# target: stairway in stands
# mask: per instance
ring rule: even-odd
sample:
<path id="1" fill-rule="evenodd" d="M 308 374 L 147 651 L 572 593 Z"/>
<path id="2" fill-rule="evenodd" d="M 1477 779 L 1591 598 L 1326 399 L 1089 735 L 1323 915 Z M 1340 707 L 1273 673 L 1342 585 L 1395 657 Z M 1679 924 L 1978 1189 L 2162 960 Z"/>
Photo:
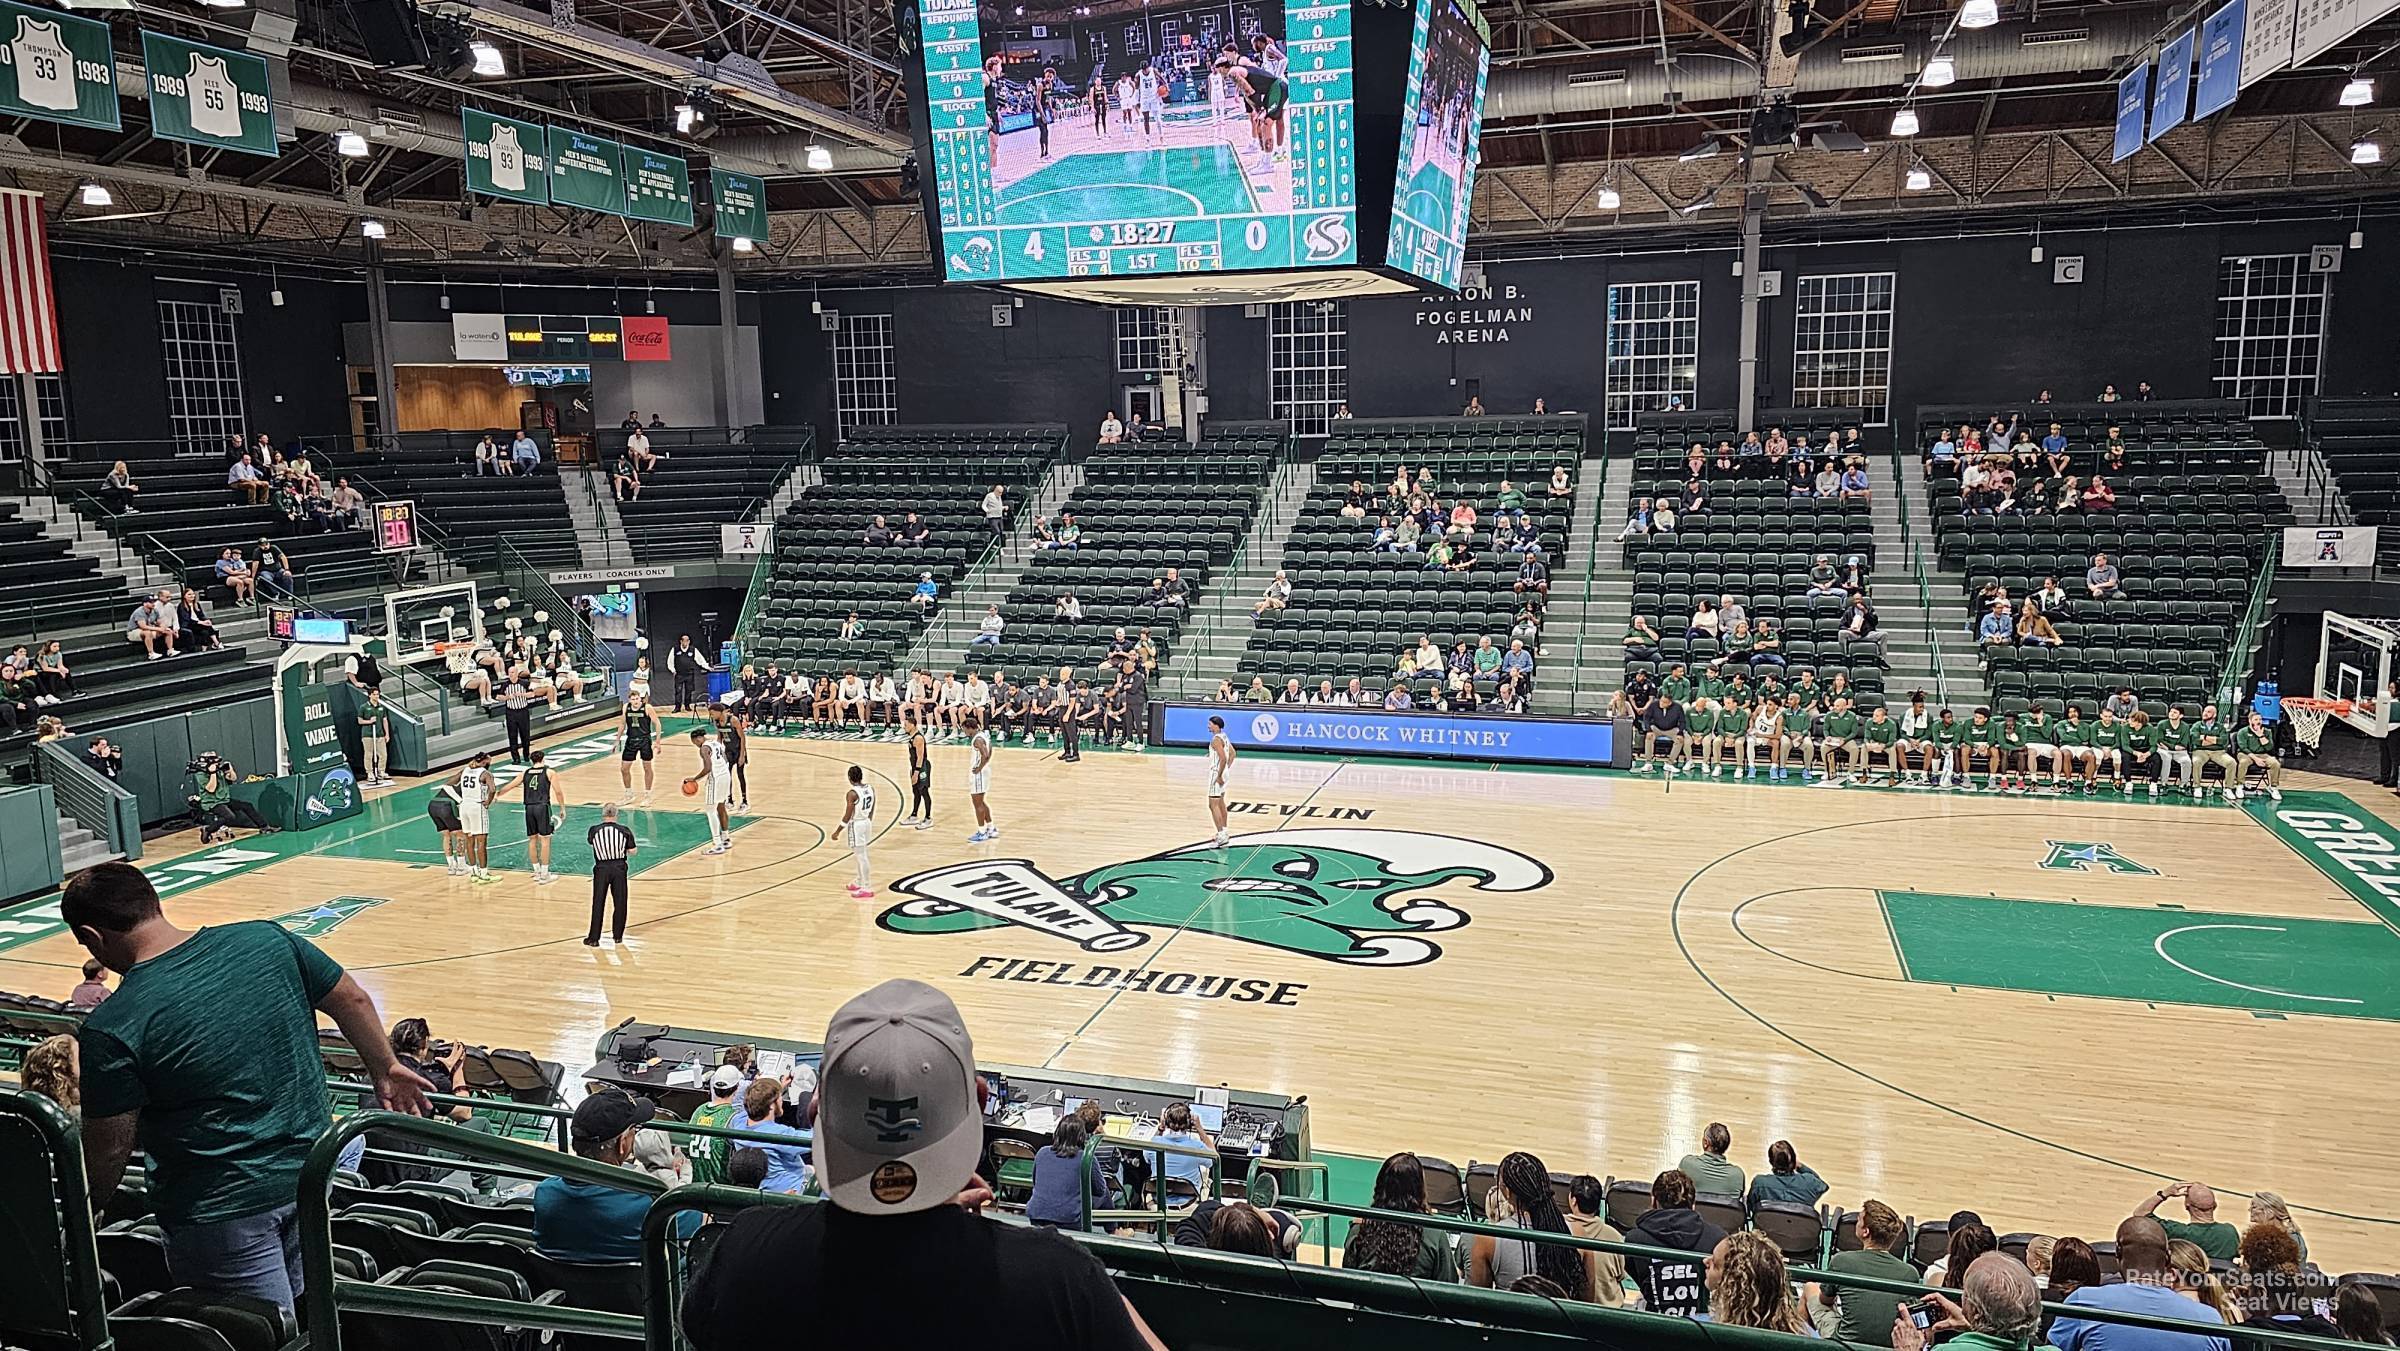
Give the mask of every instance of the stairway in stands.
<path id="1" fill-rule="evenodd" d="M 1632 573 L 1613 541 L 1627 514 L 1632 475 L 1629 461 L 1611 466 L 1603 448 L 1578 464 L 1570 539 L 1560 557 L 1551 560 L 1552 580 L 1529 711 L 1552 714 L 1591 713 L 1605 710 L 1610 694 L 1622 684 L 1621 636 L 1632 605 Z"/>
<path id="2" fill-rule="evenodd" d="M 987 553 L 942 600 L 935 617 L 923 630 L 901 664 L 900 673 L 915 669 L 966 674 L 965 649 L 977 633 L 989 606 L 1002 602 L 1031 558 L 1033 525 L 1039 520 L 1054 519 L 1085 476 L 1081 466 L 1060 461 L 1050 465 L 1040 485 L 1017 515 L 1016 523 L 998 550 Z M 786 487 L 795 496 L 801 490 Z"/>
<path id="3" fill-rule="evenodd" d="M 582 567 L 594 569 L 631 566 L 636 562 L 616 507 L 611 479 L 597 463 L 563 468 L 558 478 L 574 533 Z"/>
<path id="4" fill-rule="evenodd" d="M 1920 459 L 1905 445 L 1900 456 L 1897 492 L 1879 489 L 1870 505 L 1877 555 L 1869 586 L 1885 640 L 1887 698 L 1896 706 L 1905 706 L 1911 693 L 1923 689 L 1930 705 L 1955 707 L 1962 719 L 1976 706 L 1989 704 L 1990 691 L 1969 632 L 1963 573 L 1942 566 L 1934 541 L 1932 509 Z M 1922 597 L 1912 570 L 1912 545 L 1922 558 L 1927 586 Z M 1901 529 L 1901 503 L 1905 501 L 1909 528 Z M 1938 658 L 1928 629 L 1940 642 Z"/>
<path id="5" fill-rule="evenodd" d="M 1230 679 L 1256 625 L 1251 608 L 1277 570 L 1284 566 L 1285 548 L 1304 502 L 1317 481 L 1317 464 L 1287 463 L 1278 473 L 1268 501 L 1264 503 L 1240 552 L 1240 566 L 1227 570 L 1223 580 L 1212 584 L 1213 599 L 1191 621 L 1162 672 L 1163 697 L 1178 699 L 1202 699 L 1213 693 L 1220 681 Z"/>

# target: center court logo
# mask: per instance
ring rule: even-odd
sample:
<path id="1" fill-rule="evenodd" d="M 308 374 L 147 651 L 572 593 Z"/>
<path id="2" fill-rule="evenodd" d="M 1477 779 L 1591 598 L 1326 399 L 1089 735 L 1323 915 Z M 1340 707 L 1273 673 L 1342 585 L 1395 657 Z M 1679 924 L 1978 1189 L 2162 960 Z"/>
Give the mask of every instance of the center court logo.
<path id="1" fill-rule="evenodd" d="M 1251 725 L 1252 738 L 1261 743 L 1270 743 L 1276 740 L 1280 733 L 1281 727 L 1279 719 L 1273 714 L 1262 713 L 1256 716 Z"/>
<path id="2" fill-rule="evenodd" d="M 1336 213 L 1313 218 L 1303 229 L 1302 238 L 1307 258 L 1311 261 L 1321 261 L 1340 258 L 1347 254 L 1352 244 L 1351 232 L 1344 218 Z"/>
<path id="3" fill-rule="evenodd" d="M 1450 899 L 1419 894 L 1444 883 L 1463 882 L 1479 892 L 1516 893 L 1535 891 L 1552 881 L 1552 871 L 1535 859 L 1497 845 L 1445 835 L 1365 828 L 1263 832 L 1235 837 L 1226 850 L 1193 845 L 1056 879 L 1023 860 L 974 861 L 919 873 L 893 884 L 911 896 L 877 917 L 881 928 L 906 934 L 954 934 L 1016 926 L 1037 931 L 1097 954 L 1122 953 L 1150 942 L 1149 929 L 1189 929 L 1353 966 L 1409 966 L 1433 961 L 1443 950 L 1420 935 L 1463 927 L 1471 918 Z"/>

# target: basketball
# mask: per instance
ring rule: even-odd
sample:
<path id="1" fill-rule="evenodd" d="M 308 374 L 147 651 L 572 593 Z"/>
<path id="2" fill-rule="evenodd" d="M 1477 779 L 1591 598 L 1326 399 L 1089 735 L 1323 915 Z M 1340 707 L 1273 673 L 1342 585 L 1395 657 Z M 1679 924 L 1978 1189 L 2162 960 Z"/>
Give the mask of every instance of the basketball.
<path id="1" fill-rule="evenodd" d="M 686 779 L 682 784 L 682 791 L 685 796 L 696 796 L 698 792 L 698 786 L 696 781 Z"/>

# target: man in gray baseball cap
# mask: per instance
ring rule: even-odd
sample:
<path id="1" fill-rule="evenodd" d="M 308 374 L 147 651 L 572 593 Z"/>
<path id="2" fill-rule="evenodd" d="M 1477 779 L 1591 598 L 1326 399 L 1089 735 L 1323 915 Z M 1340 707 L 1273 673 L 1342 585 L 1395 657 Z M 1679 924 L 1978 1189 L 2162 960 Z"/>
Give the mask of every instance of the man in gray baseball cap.
<path id="1" fill-rule="evenodd" d="M 697 1351 L 745 1351 L 790 1340 L 793 1311 L 802 1311 L 811 1336 L 833 1346 L 876 1342 L 918 1346 L 965 1339 L 1001 1351 L 1164 1351 L 1089 1252 L 1054 1231 L 1000 1224 L 974 1214 L 991 1193 L 976 1171 L 984 1145 L 972 1043 L 956 1005 L 942 992 L 918 982 L 893 979 L 849 1001 L 829 1021 L 819 1075 L 813 1158 L 829 1203 L 751 1207 L 731 1222 L 685 1298 L 680 1321 Z"/>

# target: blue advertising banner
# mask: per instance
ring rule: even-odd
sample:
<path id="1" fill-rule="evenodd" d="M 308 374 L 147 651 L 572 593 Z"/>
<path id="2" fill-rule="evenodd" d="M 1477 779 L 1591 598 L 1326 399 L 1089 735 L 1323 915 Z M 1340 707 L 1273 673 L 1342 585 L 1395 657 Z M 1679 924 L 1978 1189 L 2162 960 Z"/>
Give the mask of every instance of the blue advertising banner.
<path id="1" fill-rule="evenodd" d="M 2207 17 L 2200 28 L 2194 105 L 2191 116 L 2196 120 L 2205 118 L 2231 105 L 2240 93 L 2241 46 L 2247 0 L 2232 0 Z"/>
<path id="2" fill-rule="evenodd" d="M 2112 162 L 2120 162 L 2136 154 L 2143 144 L 2148 98 L 2149 65 L 2145 62 L 2122 79 L 2117 88 Z"/>
<path id="3" fill-rule="evenodd" d="M 1422 713 L 1312 706 L 1271 706 L 1162 703 L 1155 739 L 1161 745 L 1206 746 L 1211 739 L 1210 716 L 1223 716 L 1228 740 L 1239 749 L 1403 756 L 1478 762 L 1607 766 L 1616 763 L 1617 733 L 1611 720 Z"/>
<path id="4" fill-rule="evenodd" d="M 2154 141 L 2171 129 L 2184 123 L 2190 102 L 2190 89 L 2196 32 L 2188 31 L 2162 46 L 2157 61 L 2157 74 L 2150 102 L 2148 138 Z"/>

